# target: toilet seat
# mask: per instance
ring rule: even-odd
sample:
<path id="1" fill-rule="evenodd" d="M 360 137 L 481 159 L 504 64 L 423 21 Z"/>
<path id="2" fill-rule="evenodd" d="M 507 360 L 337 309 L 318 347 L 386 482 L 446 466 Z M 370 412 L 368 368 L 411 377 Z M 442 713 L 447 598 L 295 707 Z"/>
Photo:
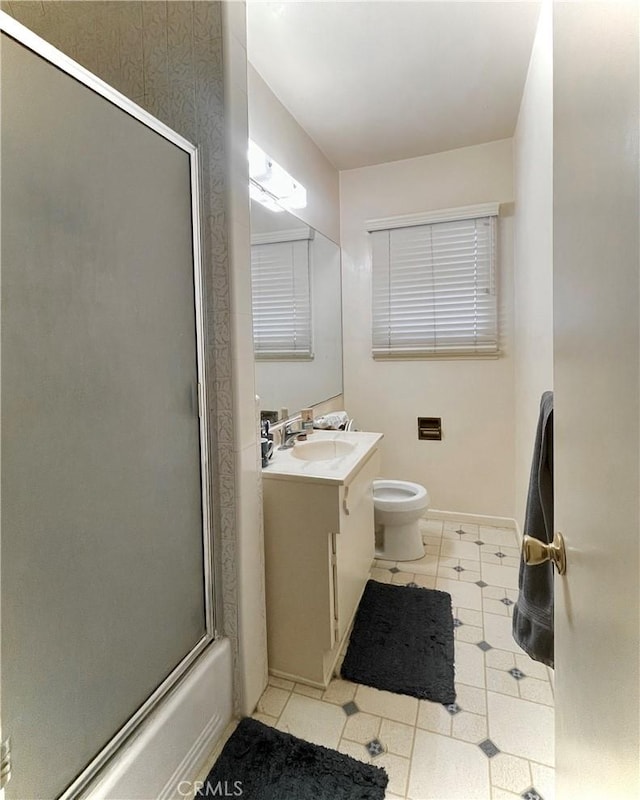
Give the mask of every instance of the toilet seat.
<path id="1" fill-rule="evenodd" d="M 427 490 L 423 486 L 410 482 L 395 480 L 373 480 L 373 489 L 374 504 L 380 511 L 398 511 L 402 510 L 411 511 L 420 509 L 428 505 L 429 501 Z"/>

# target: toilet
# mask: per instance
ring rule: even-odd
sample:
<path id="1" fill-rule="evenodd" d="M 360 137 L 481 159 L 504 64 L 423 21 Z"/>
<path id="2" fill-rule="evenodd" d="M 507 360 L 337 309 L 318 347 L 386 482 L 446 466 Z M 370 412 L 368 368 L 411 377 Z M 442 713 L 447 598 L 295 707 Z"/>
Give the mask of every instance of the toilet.
<path id="1" fill-rule="evenodd" d="M 373 491 L 376 537 L 375 557 L 391 561 L 407 561 L 419 559 L 424 556 L 424 547 L 418 522 L 428 507 L 430 500 L 426 488 L 418 484 L 404 481 L 382 479 L 373 481 Z"/>

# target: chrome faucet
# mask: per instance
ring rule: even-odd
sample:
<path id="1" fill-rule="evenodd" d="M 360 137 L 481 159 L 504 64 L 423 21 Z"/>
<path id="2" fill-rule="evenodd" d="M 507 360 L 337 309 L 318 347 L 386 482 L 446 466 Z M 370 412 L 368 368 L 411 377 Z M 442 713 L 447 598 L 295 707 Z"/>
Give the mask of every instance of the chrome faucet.
<path id="1" fill-rule="evenodd" d="M 279 449 L 289 449 L 293 447 L 297 438 L 306 438 L 307 432 L 302 428 L 302 424 L 300 421 L 298 429 L 293 428 L 295 423 L 286 423 L 281 432 L 281 444 Z"/>

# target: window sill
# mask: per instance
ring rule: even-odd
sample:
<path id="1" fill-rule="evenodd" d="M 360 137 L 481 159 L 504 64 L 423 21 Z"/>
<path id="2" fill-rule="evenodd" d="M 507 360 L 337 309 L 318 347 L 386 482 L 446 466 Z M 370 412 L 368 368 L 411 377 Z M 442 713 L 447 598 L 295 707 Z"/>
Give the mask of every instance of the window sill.
<path id="1" fill-rule="evenodd" d="M 260 362 L 267 361 L 287 362 L 292 361 L 296 362 L 305 361 L 310 362 L 314 360 L 314 355 L 304 354 L 299 355 L 291 354 L 254 354 L 255 360 Z"/>
<path id="2" fill-rule="evenodd" d="M 498 360 L 503 354 L 499 351 L 492 353 L 387 353 L 372 353 L 373 360 L 380 361 L 441 361 L 446 360 L 450 361 L 469 360 Z"/>

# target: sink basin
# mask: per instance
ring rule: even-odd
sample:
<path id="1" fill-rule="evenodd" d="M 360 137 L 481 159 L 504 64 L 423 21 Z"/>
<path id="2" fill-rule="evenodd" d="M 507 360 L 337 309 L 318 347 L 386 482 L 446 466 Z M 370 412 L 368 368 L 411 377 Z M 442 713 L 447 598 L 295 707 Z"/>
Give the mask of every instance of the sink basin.
<path id="1" fill-rule="evenodd" d="M 347 455 L 353 452 L 355 446 L 353 443 L 339 440 L 300 442 L 295 444 L 292 451 L 292 455 L 299 459 L 307 461 L 324 461 L 342 457 Z"/>
<path id="2" fill-rule="evenodd" d="M 378 443 L 382 437 L 382 433 L 354 431 L 330 431 L 316 430 L 306 440 L 296 441 L 294 445 L 284 449 L 276 448 L 268 467 L 264 469 L 262 475 L 264 480 L 289 480 L 297 482 L 325 483 L 327 485 L 346 485 L 359 470 L 367 459 L 377 450 Z"/>

